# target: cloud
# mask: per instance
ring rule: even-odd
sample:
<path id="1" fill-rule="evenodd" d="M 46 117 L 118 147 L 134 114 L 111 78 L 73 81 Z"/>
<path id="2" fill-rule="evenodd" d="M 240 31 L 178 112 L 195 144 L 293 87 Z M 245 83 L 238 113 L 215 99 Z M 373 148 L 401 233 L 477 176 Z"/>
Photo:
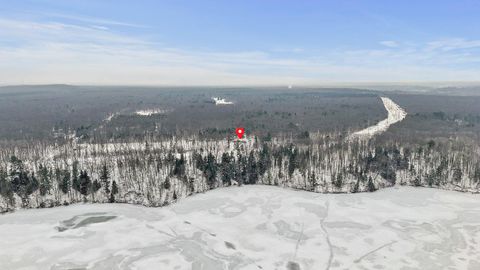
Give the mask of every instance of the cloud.
<path id="1" fill-rule="evenodd" d="M 120 34 L 109 27 L 89 21 L 84 24 L 77 24 L 54 21 L 26 21 L 10 19 L 0 19 L 0 40 L 8 40 L 9 42 L 0 42 L 0 84 L 46 83 L 93 84 L 117 85 L 121 84 L 158 85 L 259 85 L 318 84 L 336 82 L 347 82 L 447 80 L 478 80 L 479 55 L 467 49 L 476 48 L 477 41 L 459 39 L 454 42 L 434 41 L 428 43 L 406 46 L 403 41 L 401 47 L 395 41 L 383 41 L 384 49 L 369 49 L 326 51 L 312 56 L 306 52 L 290 54 L 276 53 L 275 48 L 270 51 L 233 51 L 217 52 L 180 49 L 133 35 Z M 467 51 L 458 52 L 448 49 L 455 46 Z M 122 26 L 122 22 L 115 22 L 107 25 Z"/>
<path id="2" fill-rule="evenodd" d="M 61 22 L 40 22 L 4 19 L 0 19 L 0 37 L 6 40 L 8 39 L 22 42 L 19 46 L 27 44 L 39 44 L 47 42 L 91 43 L 100 44 L 98 43 L 122 45 L 134 44 L 147 44 L 146 41 L 124 35 L 119 35 L 109 31 L 107 27 L 91 26 L 87 25 L 69 24 Z"/>
<path id="3" fill-rule="evenodd" d="M 43 15 L 49 17 L 59 19 L 66 19 L 78 22 L 82 22 L 88 24 L 99 25 L 120 26 L 138 28 L 148 28 L 144 25 L 131 23 L 122 22 L 113 20 L 91 17 L 87 16 L 81 16 L 68 14 L 50 13 L 43 13 Z"/>
<path id="4" fill-rule="evenodd" d="M 428 45 L 427 50 L 431 51 L 435 50 L 448 51 L 465 49 L 480 48 L 480 40 L 467 40 L 460 38 L 455 38 L 453 39 L 446 39 L 429 42 Z"/>
<path id="5" fill-rule="evenodd" d="M 393 41 L 389 41 L 391 40 L 387 41 L 381 41 L 380 44 L 387 47 L 394 48 L 399 46 L 397 42 Z"/>

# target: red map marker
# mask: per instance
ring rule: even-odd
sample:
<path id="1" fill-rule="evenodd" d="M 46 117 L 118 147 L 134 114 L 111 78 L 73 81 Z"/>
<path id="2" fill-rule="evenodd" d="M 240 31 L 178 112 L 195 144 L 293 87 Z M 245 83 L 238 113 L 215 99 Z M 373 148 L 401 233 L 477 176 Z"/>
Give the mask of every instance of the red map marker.
<path id="1" fill-rule="evenodd" d="M 244 134 L 245 130 L 243 127 L 238 127 L 240 128 L 236 128 L 236 133 L 239 139 L 243 139 L 242 138 Z"/>

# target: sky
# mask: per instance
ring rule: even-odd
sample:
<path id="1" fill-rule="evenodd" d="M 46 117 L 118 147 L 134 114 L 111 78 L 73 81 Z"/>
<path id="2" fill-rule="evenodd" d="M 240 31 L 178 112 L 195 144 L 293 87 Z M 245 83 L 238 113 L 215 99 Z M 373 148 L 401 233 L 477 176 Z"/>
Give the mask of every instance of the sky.
<path id="1" fill-rule="evenodd" d="M 16 1 L 0 0 L 0 85 L 28 84 L 151 85 L 319 85 L 341 83 L 440 82 L 480 81 L 480 0 L 369 1 L 357 0 L 316 1 L 312 0 L 220 0 L 212 1 L 188 0 L 157 1 L 47 0 L 32 0 Z"/>

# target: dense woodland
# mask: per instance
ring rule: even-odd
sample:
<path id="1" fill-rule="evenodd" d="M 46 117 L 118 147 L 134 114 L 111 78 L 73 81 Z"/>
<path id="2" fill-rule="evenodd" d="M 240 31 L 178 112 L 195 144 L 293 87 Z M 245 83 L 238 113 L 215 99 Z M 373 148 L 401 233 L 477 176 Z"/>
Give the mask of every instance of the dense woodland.
<path id="1" fill-rule="evenodd" d="M 373 124 L 386 117 L 378 92 L 354 89 L 277 89 L 169 88 L 85 87 L 55 85 L 51 86 L 0 87 L 0 213 L 21 208 L 51 207 L 79 202 L 124 202 L 155 206 L 165 205 L 187 196 L 223 186 L 257 184 L 274 185 L 318 192 L 368 192 L 395 185 L 422 186 L 469 192 L 480 192 L 480 96 L 458 96 L 417 93 L 380 93 L 391 98 L 408 112 L 407 117 L 373 139 L 351 139 L 349 134 Z M 235 103 L 231 106 L 214 106 L 211 96 L 221 96 Z M 238 125 L 246 128 L 246 139 L 235 140 L 234 130 Z M 145 116 L 134 112 L 153 109 L 161 113 Z"/>
<path id="2" fill-rule="evenodd" d="M 142 142 L 91 144 L 72 142 L 61 145 L 33 144 L 20 149 L 16 147 L 2 152 L 0 167 L 0 204 L 2 212 L 19 208 L 50 207 L 78 202 L 124 202 L 155 206 L 166 205 L 186 196 L 224 186 L 258 184 L 273 185 L 317 192 L 371 192 L 381 188 L 396 185 L 421 186 L 472 192 L 480 192 L 480 173 L 479 146 L 473 142 L 469 143 L 465 140 L 431 140 L 423 144 L 379 144 L 374 141 L 345 139 L 339 134 L 327 134 L 315 133 L 305 135 L 309 138 L 299 142 L 288 137 L 260 138 L 250 136 L 243 140 L 203 140 L 196 137 L 156 140 L 149 136 Z"/>
<path id="3" fill-rule="evenodd" d="M 65 134 L 74 133 L 86 141 L 119 141 L 136 139 L 141 141 L 146 133 L 164 136 L 188 136 L 198 134 L 205 138 L 223 139 L 232 129 L 240 125 L 260 136 L 270 133 L 274 135 L 280 132 L 295 133 L 320 130 L 324 132 L 329 132 L 363 128 L 386 117 L 386 113 L 378 97 L 378 93 L 356 89 L 297 89 L 293 91 L 286 88 L 201 88 L 175 87 L 171 88 L 125 87 L 97 87 L 54 85 L 50 86 L 22 86 L 0 87 L 0 147 L 3 140 L 43 141 L 58 142 Z M 211 97 L 221 97 L 233 102 L 234 106 L 215 106 Z M 140 110 L 160 110 L 166 112 L 147 116 L 137 115 L 135 112 Z"/>

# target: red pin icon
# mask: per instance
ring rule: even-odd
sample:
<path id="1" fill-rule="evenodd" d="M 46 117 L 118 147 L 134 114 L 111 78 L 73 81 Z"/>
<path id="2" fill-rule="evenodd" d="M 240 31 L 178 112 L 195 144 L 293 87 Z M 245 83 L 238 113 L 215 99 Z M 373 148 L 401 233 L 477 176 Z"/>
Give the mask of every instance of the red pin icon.
<path id="1" fill-rule="evenodd" d="M 243 139 L 242 138 L 244 134 L 245 130 L 243 127 L 238 127 L 240 128 L 236 128 L 236 133 L 239 139 Z"/>

